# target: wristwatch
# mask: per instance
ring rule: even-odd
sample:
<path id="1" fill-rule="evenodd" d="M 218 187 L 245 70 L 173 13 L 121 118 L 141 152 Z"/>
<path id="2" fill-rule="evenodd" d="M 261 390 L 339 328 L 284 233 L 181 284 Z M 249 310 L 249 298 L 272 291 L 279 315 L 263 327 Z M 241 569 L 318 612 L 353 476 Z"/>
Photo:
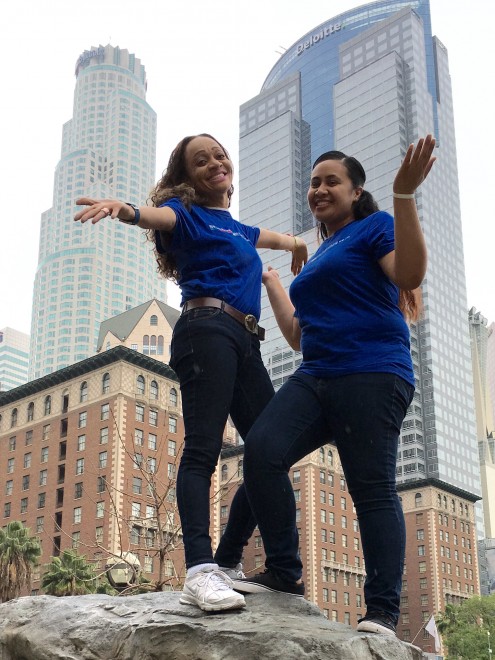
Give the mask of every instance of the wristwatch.
<path id="1" fill-rule="evenodd" d="M 130 220 L 124 220 L 120 218 L 119 217 L 119 221 L 123 223 L 132 225 L 136 225 L 139 223 L 140 217 L 140 212 L 139 208 L 135 205 L 129 202 L 126 202 L 126 205 L 130 206 L 134 211 L 135 215 L 134 219 Z"/>

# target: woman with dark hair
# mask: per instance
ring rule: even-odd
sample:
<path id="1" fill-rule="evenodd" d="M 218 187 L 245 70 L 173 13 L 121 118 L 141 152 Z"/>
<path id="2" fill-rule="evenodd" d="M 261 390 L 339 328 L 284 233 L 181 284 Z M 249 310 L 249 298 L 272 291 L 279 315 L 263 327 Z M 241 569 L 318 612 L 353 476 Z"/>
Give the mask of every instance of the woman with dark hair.
<path id="1" fill-rule="evenodd" d="M 290 299 L 273 269 L 262 275 L 279 326 L 291 347 L 302 352 L 303 360 L 299 368 L 281 388 L 252 427 L 245 445 L 244 476 L 247 493 L 265 545 L 266 571 L 249 579 L 233 581 L 235 588 L 242 592 L 277 591 L 304 596 L 294 494 L 288 473 L 293 464 L 329 441 L 336 444 L 359 524 L 367 575 L 364 588 L 367 613 L 357 626 L 360 631 L 396 634 L 405 548 L 405 522 L 396 489 L 396 456 L 401 425 L 414 393 L 415 384 L 406 318 L 415 319 L 419 311 L 416 292 L 425 274 L 427 253 L 414 199 L 415 190 L 427 176 L 433 164 L 434 139 L 430 135 L 410 147 L 393 183 L 394 217 L 379 210 L 372 196 L 363 188 L 366 176 L 358 160 L 334 151 L 323 154 L 314 164 L 307 200 L 317 222 L 323 243 L 290 287 Z"/>
<path id="2" fill-rule="evenodd" d="M 232 218 L 228 210 L 233 189 L 232 183 L 233 167 L 227 152 L 218 141 L 208 134 L 185 137 L 173 151 L 167 169 L 151 194 L 152 206 L 139 207 L 116 200 L 78 199 L 75 204 L 87 207 L 75 214 L 75 220 L 97 222 L 107 216 L 148 230 L 148 235 L 155 243 L 159 271 L 166 277 L 176 280 L 182 291 L 182 313 L 173 331 L 170 364 L 179 377 L 185 428 L 185 442 L 177 478 L 177 500 L 181 520 L 187 571 L 181 602 L 196 605 L 207 611 L 235 609 L 245 606 L 244 597 L 232 589 L 232 577 L 237 577 L 243 549 L 256 526 L 243 485 L 237 492 L 232 505 L 228 524 L 214 558 L 209 534 L 210 482 L 220 454 L 224 429 L 229 415 L 244 439 L 255 420 L 273 396 L 273 386 L 261 359 L 260 343 L 265 331 L 259 326 L 262 266 L 256 247 L 292 251 L 292 272 L 297 275 L 307 259 L 307 247 L 302 239 L 242 224 Z"/>

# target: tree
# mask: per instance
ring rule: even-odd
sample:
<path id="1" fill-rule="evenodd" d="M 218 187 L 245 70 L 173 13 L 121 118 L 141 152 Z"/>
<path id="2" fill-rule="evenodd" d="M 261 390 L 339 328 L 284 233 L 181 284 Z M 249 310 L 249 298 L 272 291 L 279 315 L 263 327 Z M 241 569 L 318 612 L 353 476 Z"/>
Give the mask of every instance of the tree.
<path id="1" fill-rule="evenodd" d="M 51 563 L 47 565 L 47 569 L 42 577 L 41 587 L 47 594 L 55 596 L 70 596 L 94 593 L 96 586 L 96 577 L 92 566 L 87 562 L 85 557 L 79 555 L 75 552 L 71 550 L 64 550 L 60 557 L 51 557 Z"/>
<path id="2" fill-rule="evenodd" d="M 484 660 L 488 659 L 489 639 L 495 639 L 495 595 L 479 597 L 475 596 L 466 600 L 460 605 L 447 604 L 445 610 L 437 620 L 437 627 L 443 638 L 444 643 L 448 650 L 447 659 L 452 660 Z"/>
<path id="3" fill-rule="evenodd" d="M 37 565 L 41 553 L 41 549 L 38 538 L 30 536 L 30 530 L 19 521 L 11 521 L 5 529 L 0 529 L 0 601 L 5 602 L 17 597 L 25 586 L 30 587 L 32 568 Z"/>

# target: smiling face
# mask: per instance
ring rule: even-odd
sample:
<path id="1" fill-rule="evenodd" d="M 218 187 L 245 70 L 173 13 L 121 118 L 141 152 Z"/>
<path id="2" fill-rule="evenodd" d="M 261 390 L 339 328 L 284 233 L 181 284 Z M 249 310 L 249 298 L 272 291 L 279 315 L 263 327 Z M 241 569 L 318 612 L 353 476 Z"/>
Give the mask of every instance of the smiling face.
<path id="1" fill-rule="evenodd" d="M 197 136 L 190 141 L 185 150 L 185 162 L 187 175 L 199 198 L 203 200 L 206 205 L 215 207 L 228 208 L 229 204 L 229 192 L 232 186 L 233 170 L 232 164 L 224 150 L 213 138 L 202 136 Z"/>
<path id="2" fill-rule="evenodd" d="M 361 186 L 354 186 L 349 176 L 346 166 L 339 160 L 323 160 L 314 167 L 307 196 L 309 207 L 316 220 L 326 226 L 328 237 L 336 231 L 354 220 L 353 205 L 360 196 L 363 190 Z"/>

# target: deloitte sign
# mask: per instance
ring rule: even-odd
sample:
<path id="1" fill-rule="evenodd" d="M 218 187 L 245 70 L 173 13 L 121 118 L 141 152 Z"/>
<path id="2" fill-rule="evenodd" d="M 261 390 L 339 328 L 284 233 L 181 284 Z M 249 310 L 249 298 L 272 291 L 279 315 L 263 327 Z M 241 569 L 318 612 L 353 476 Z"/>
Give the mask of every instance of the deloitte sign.
<path id="1" fill-rule="evenodd" d="M 344 29 L 344 24 L 340 23 L 335 23 L 335 24 L 322 28 L 320 31 L 314 34 L 307 40 L 298 44 L 297 49 L 297 55 L 299 55 L 314 45 L 315 45 L 329 36 Z"/>

